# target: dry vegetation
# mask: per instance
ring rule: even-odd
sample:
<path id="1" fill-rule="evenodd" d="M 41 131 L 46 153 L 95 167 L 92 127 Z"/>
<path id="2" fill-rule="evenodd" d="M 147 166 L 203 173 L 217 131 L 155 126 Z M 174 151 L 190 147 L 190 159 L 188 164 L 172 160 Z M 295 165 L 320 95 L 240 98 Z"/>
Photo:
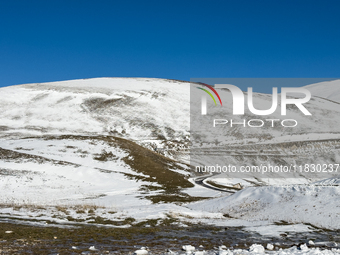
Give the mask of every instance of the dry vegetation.
<path id="1" fill-rule="evenodd" d="M 195 186 L 187 180 L 188 177 L 174 171 L 172 169 L 188 170 L 178 165 L 175 161 L 170 159 L 151 150 L 145 148 L 131 141 L 121 138 L 110 136 L 85 136 L 63 135 L 61 136 L 44 136 L 44 139 L 51 140 L 57 139 L 60 140 L 80 140 L 99 141 L 104 142 L 113 147 L 117 147 L 127 152 L 129 155 L 121 159 L 136 172 L 150 177 L 144 177 L 128 174 L 124 174 L 129 177 L 153 183 L 157 183 L 161 188 L 157 189 L 161 192 L 156 195 L 145 196 L 154 203 L 161 202 L 188 202 L 200 200 L 205 198 L 199 197 L 192 197 L 182 193 L 181 190 L 185 188 L 189 188 Z M 117 159 L 115 155 L 112 152 L 102 151 L 102 153 L 94 155 L 94 159 L 100 161 L 113 161 Z M 153 186 L 143 186 L 141 192 L 147 192 L 153 190 Z"/>

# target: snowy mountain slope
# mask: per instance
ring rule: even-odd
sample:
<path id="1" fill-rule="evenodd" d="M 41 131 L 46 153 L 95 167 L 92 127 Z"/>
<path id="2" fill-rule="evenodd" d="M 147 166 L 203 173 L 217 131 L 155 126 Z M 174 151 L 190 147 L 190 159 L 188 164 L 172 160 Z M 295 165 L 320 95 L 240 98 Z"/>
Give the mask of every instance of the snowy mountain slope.
<path id="1" fill-rule="evenodd" d="M 188 163 L 189 133 L 189 99 L 190 83 L 158 79 L 126 78 L 98 78 L 96 79 L 78 80 L 36 84 L 30 84 L 14 86 L 1 89 L 0 99 L 0 107 L 2 111 L 0 136 L 4 138 L 41 137 L 56 135 L 115 136 L 133 141 L 145 147 L 165 156 Z M 319 98 L 313 98 L 305 106 L 312 112 L 313 117 L 303 115 L 295 108 L 289 108 L 287 118 L 296 118 L 300 122 L 296 128 L 286 128 L 279 125 L 272 127 L 267 125 L 263 128 L 218 127 L 196 139 L 192 140 L 203 154 L 199 159 L 212 158 L 212 154 L 227 153 L 230 162 L 236 165 L 243 164 L 261 164 L 270 161 L 273 165 L 282 162 L 291 163 L 291 158 L 296 163 L 306 162 L 311 163 L 316 160 L 320 163 L 337 162 L 340 133 L 338 128 L 340 124 L 339 115 L 340 111 L 339 104 Z M 254 101 L 257 108 L 268 108 L 271 102 L 271 95 L 254 93 Z M 224 101 L 232 101 L 230 91 L 219 91 Z M 267 117 L 255 116 L 250 113 L 246 112 L 245 118 L 265 119 Z M 281 119 L 279 108 L 270 118 Z M 335 96 L 337 86 L 332 86 L 327 91 Z M 217 112 L 217 116 L 225 118 L 225 111 Z M 227 113 L 231 111 L 231 104 L 227 104 Z M 240 121 L 242 117 L 234 116 L 235 121 Z M 217 136 L 221 139 L 216 143 Z"/>
<path id="2" fill-rule="evenodd" d="M 307 164 L 338 164 L 340 157 L 339 145 L 340 139 L 340 117 L 340 103 L 317 97 L 313 97 L 304 105 L 312 115 L 304 115 L 295 105 L 287 105 L 287 115 L 281 115 L 281 107 L 277 107 L 275 112 L 270 115 L 255 115 L 245 107 L 245 115 L 233 115 L 232 104 L 223 104 L 223 106 L 214 106 L 212 100 L 208 101 L 208 113 L 205 118 L 200 115 L 201 100 L 199 94 L 201 90 L 196 90 L 195 100 L 191 104 L 191 108 L 196 109 L 198 113 L 191 118 L 191 140 L 192 144 L 191 155 L 191 164 L 195 166 L 234 166 L 239 170 L 224 173 L 218 178 L 253 178 L 260 179 L 264 183 L 268 183 L 265 178 L 279 177 L 286 178 L 298 178 L 316 180 L 320 178 L 328 178 L 338 175 L 338 172 L 315 174 L 300 171 L 296 172 L 270 173 L 265 174 L 250 172 L 239 173 L 240 167 L 247 166 L 303 166 Z M 255 109 L 270 109 L 272 102 L 272 95 L 253 93 Z M 224 102 L 232 102 L 233 99 L 229 90 L 220 90 L 219 94 Z M 290 126 L 294 119 L 297 123 L 294 128 L 281 125 L 285 119 Z M 221 124 L 213 125 L 213 119 L 219 119 Z M 248 124 L 252 121 L 253 128 Z M 232 122 L 237 124 L 231 126 Z M 268 119 L 276 122 L 268 121 Z M 259 125 L 261 127 L 253 127 Z"/>
<path id="3" fill-rule="evenodd" d="M 189 130 L 190 126 L 189 109 L 190 83 L 169 80 L 157 79 L 127 78 L 98 78 L 96 79 L 78 80 L 13 86 L 1 89 L 0 99 L 0 108 L 2 112 L 0 119 L 0 136 L 18 135 L 23 136 L 58 134 L 93 135 L 111 135 L 132 140 L 149 149 L 159 149 L 158 152 L 166 156 L 181 160 L 188 163 L 187 152 L 189 144 Z M 296 141 L 333 139 L 340 137 L 338 129 L 339 121 L 336 117 L 339 113 L 339 105 L 319 98 L 314 98 L 305 106 L 313 113 L 313 118 L 304 117 L 295 109 L 290 109 L 287 118 L 296 118 L 300 121 L 298 127 L 291 129 L 284 128 L 278 125 L 273 128 L 266 127 L 261 129 L 253 128 L 243 129 L 239 127 L 231 128 L 220 127 L 216 128 L 216 133 L 222 131 L 224 140 L 220 141 L 220 145 L 227 144 L 275 143 Z M 271 103 L 271 96 L 255 93 L 254 105 L 265 108 Z M 214 138 L 216 134 L 212 131 L 209 138 L 208 133 L 198 142 L 203 143 Z M 220 94 L 227 101 L 232 101 L 229 91 L 225 91 Z M 330 94 L 336 95 L 336 84 L 328 89 Z M 280 119 L 279 110 L 270 117 Z M 254 118 L 248 111 L 245 117 Z M 228 106 L 231 112 L 231 104 Z M 225 113 L 221 116 L 225 119 Z M 235 118 L 236 122 L 240 118 Z"/>
<path id="4" fill-rule="evenodd" d="M 13 139 L 2 141 L 2 146 L 0 150 L 2 175 L 6 191 L 1 198 L 3 204 L 7 201 L 25 201 L 25 195 L 27 201 L 33 198 L 42 203 L 50 203 L 54 204 L 60 200 L 71 201 L 75 198 L 79 201 L 86 199 L 97 200 L 102 202 L 119 194 L 130 193 L 135 197 L 146 198 L 152 201 L 190 201 L 194 198 L 181 191 L 194 186 L 187 178 L 189 174 L 187 169 L 177 163 L 127 140 L 120 138 L 97 136 L 98 137 L 67 136 L 51 136 L 42 138 Z M 53 198 L 49 193 L 49 189 L 56 189 L 67 190 L 69 198 L 65 197 Z M 19 196 L 11 196 L 16 190 L 21 191 L 27 183 L 26 176 L 31 176 L 27 190 Z M 45 189 L 47 197 L 41 196 L 37 190 Z M 31 188 L 33 193 L 29 196 L 26 195 Z M 12 176 L 13 181 L 9 180 L 8 176 Z M 124 182 L 130 183 L 121 186 Z M 72 187 L 77 187 L 71 192 Z"/>
<path id="5" fill-rule="evenodd" d="M 102 216 L 113 218 L 134 216 L 165 217 L 170 210 L 187 210 L 171 203 L 181 203 L 218 195 L 219 192 L 207 190 L 196 186 L 189 179 L 188 167 L 162 155 L 167 153 L 160 150 L 165 145 L 173 149 L 186 147 L 189 140 L 189 112 L 188 85 L 181 82 L 156 79 L 137 79 L 99 78 L 101 79 L 82 80 L 40 84 L 31 84 L 8 87 L 1 89 L 0 98 L 1 120 L 0 141 L 0 187 L 2 191 L 0 201 L 0 210 L 6 212 L 11 206 L 55 206 L 64 205 L 73 206 L 92 205 L 110 208 L 119 214 Z M 170 203 L 158 211 L 157 203 Z M 129 215 L 125 212 L 129 207 Z M 143 207 L 143 213 L 138 212 Z"/>
<path id="6" fill-rule="evenodd" d="M 198 202 L 191 205 L 191 209 L 208 211 L 209 212 L 220 212 L 226 214 L 230 217 L 252 221 L 257 220 L 262 221 L 278 222 L 283 221 L 290 224 L 304 222 L 319 227 L 331 229 L 340 229 L 340 204 L 338 200 L 340 193 L 339 187 L 316 186 L 300 185 L 291 185 L 293 186 L 279 187 L 270 186 L 260 187 L 250 187 L 238 192 L 232 196 L 213 199 L 209 201 Z"/>
<path id="7" fill-rule="evenodd" d="M 213 197 L 230 195 L 199 186 L 188 177 L 196 174 L 188 172 L 188 150 L 190 143 L 190 83 L 159 79 L 119 78 L 100 78 L 94 79 L 20 85 L 0 89 L 0 185 L 2 192 L 0 203 L 10 207 L 17 204 L 64 205 L 93 204 L 105 207 L 111 207 L 120 213 L 113 215 L 106 215 L 109 219 L 126 216 L 155 218 L 164 217 L 170 213 L 183 218 L 183 214 L 193 218 L 228 220 L 221 212 L 206 211 L 206 206 L 198 209 L 186 207 L 185 203 Z M 256 164 L 274 159 L 280 163 L 284 157 L 302 161 L 315 158 L 326 161 L 332 159 L 334 163 L 339 159 L 340 133 L 339 104 L 320 98 L 313 98 L 306 106 L 313 112 L 313 119 L 306 117 L 302 118 L 297 129 L 287 129 L 280 127 L 258 129 L 220 128 L 215 130 L 224 133 L 224 139 L 218 144 L 211 142 L 214 137 L 214 131 L 201 137 L 196 141 L 208 157 L 210 150 L 217 149 L 219 153 L 229 153 L 232 160 L 246 164 Z M 231 184 L 244 181 L 252 186 L 267 183 L 251 176 L 246 180 L 241 178 L 229 180 Z M 267 107 L 271 100 L 270 96 L 262 94 L 254 94 L 256 104 Z M 291 108 L 287 117 L 300 117 L 298 110 Z M 295 184 L 313 182 L 304 176 Z M 231 99 L 229 92 L 225 91 L 221 93 L 224 98 Z M 334 200 L 334 195 L 324 198 L 331 204 Z M 5 208 L 7 215 L 17 213 Z M 226 180 L 227 176 L 219 175 L 218 178 Z M 273 202 L 273 207 L 278 208 L 279 203 Z M 275 112 L 273 116 L 279 118 L 279 113 Z M 245 117 L 252 118 L 248 111 Z"/>
<path id="8" fill-rule="evenodd" d="M 340 102 L 340 80 L 333 80 L 335 81 L 330 81 L 313 84 L 305 86 L 305 88 L 309 90 L 313 96 L 315 96 L 325 98 L 336 102 Z"/>
<path id="9" fill-rule="evenodd" d="M 123 135 L 128 138 L 137 139 L 153 138 L 158 136 L 173 137 L 181 137 L 187 135 L 188 129 L 188 87 L 179 82 L 175 82 L 153 79 L 138 79 L 100 78 L 99 79 L 79 80 L 60 82 L 24 85 L 1 88 L 1 108 L 3 112 L 1 117 L 2 129 L 8 131 L 6 133 L 23 131 L 44 134 L 67 133 L 89 134 L 87 133 L 105 134 L 109 132 Z"/>
<path id="10" fill-rule="evenodd" d="M 52 134 L 112 135 L 136 141 L 143 141 L 148 140 L 149 147 L 162 147 L 161 141 L 168 140 L 169 146 L 176 147 L 177 141 L 184 143 L 189 140 L 189 86 L 185 83 L 159 79 L 100 78 L 94 79 L 23 85 L 2 88 L 0 96 L 1 100 L 0 105 L 2 112 L 0 119 L 2 135 L 19 134 L 26 136 Z"/>
<path id="11" fill-rule="evenodd" d="M 234 144 L 245 144 L 272 143 L 289 142 L 311 140 L 324 140 L 330 138 L 340 138 L 340 132 L 338 128 L 340 121 L 336 116 L 339 116 L 340 110 L 340 103 L 334 102 L 316 97 L 312 97 L 309 102 L 305 103 L 304 105 L 312 115 L 304 115 L 295 105 L 287 105 L 287 115 L 281 115 L 281 107 L 277 107 L 275 112 L 269 115 L 256 115 L 251 112 L 245 107 L 245 115 L 233 115 L 232 104 L 225 104 L 221 107 L 215 107 L 210 99 L 208 106 L 208 116 L 213 116 L 209 118 L 203 118 L 199 115 L 195 116 L 191 119 L 191 129 L 199 133 L 201 127 L 211 127 L 210 132 L 203 131 L 197 142 L 203 143 L 215 143 L 214 139 L 219 138 L 219 143 L 231 145 Z M 272 95 L 257 93 L 253 93 L 254 108 L 259 109 L 270 109 L 272 102 Z M 219 93 L 224 102 L 232 102 L 233 99 L 229 90 L 220 90 Z M 293 119 L 297 121 L 297 126 L 293 128 L 286 127 L 281 124 L 281 121 L 286 119 Z M 212 127 L 211 119 L 225 119 L 229 121 L 227 124 L 217 124 L 215 128 Z M 201 101 L 199 96 L 195 96 L 196 101 L 192 102 L 191 107 L 195 109 L 200 109 Z M 264 123 L 262 128 L 251 127 L 247 124 L 250 119 L 260 120 L 251 124 L 255 126 L 260 125 L 260 121 Z M 242 123 L 246 120 L 245 128 L 240 124 L 235 124 L 231 127 L 230 118 L 235 123 Z M 287 121 L 287 126 L 294 125 L 294 123 Z M 271 122 L 266 119 L 272 119 L 277 121 Z M 195 94 L 201 93 L 198 89 Z"/>
<path id="12" fill-rule="evenodd" d="M 124 78 L 96 78 L 98 79 L 78 80 L 13 86 L 1 89 L 0 104 L 3 113 L 0 118 L 1 122 L 2 135 L 7 135 L 12 133 L 35 134 L 109 134 L 135 140 L 175 140 L 187 141 L 189 133 L 189 83 L 158 79 Z M 338 120 L 334 118 L 339 112 L 338 105 L 321 99 L 314 98 L 305 106 L 313 113 L 313 119 L 301 115 L 297 109 L 290 109 L 287 117 L 296 117 L 300 122 L 297 128 L 291 129 L 276 126 L 272 129 L 244 129 L 234 128 L 226 129 L 226 142 L 231 143 L 246 139 L 248 136 L 257 137 L 257 142 L 275 139 L 282 136 L 281 141 L 292 140 L 290 136 L 313 133 L 323 134 L 332 133 L 338 133 Z M 271 96 L 255 93 L 255 105 L 259 108 L 267 108 L 271 101 Z M 337 95 L 337 83 L 325 90 L 328 94 Z M 232 101 L 229 91 L 220 92 L 225 101 Z M 279 109 L 270 117 L 280 118 Z M 245 117 L 253 117 L 248 111 Z M 310 85 L 318 88 L 322 85 Z M 231 109 L 231 105 L 227 106 Z"/>

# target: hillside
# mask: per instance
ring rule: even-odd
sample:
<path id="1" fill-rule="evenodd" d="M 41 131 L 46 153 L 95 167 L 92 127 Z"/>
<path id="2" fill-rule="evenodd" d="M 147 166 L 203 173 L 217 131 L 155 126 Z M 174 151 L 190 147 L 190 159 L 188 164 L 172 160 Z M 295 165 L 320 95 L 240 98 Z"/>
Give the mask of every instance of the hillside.
<path id="1" fill-rule="evenodd" d="M 99 78 L 95 79 L 80 80 L 13 86 L 1 89 L 1 98 L 0 107 L 2 111 L 1 122 L 1 136 L 18 135 L 23 136 L 72 134 L 81 135 L 110 135 L 132 140 L 138 143 L 148 142 L 149 148 L 164 146 L 158 142 L 168 140 L 168 146 L 176 147 L 177 143 L 185 144 L 189 138 L 189 85 L 185 83 L 167 80 L 153 79 L 115 78 Z"/>
<path id="2" fill-rule="evenodd" d="M 316 181 L 326 186 L 338 183 L 337 173 L 329 174 L 322 179 L 300 174 L 293 179 L 283 175 L 279 178 L 264 178 L 254 175 L 232 176 L 225 174 L 203 176 L 192 171 L 189 166 L 189 151 L 191 143 L 198 148 L 198 159 L 191 158 L 192 164 L 223 155 L 233 164 L 251 164 L 295 162 L 326 162 L 339 163 L 340 134 L 339 103 L 315 96 L 307 105 L 314 118 L 300 117 L 298 109 L 290 108 L 288 118 L 299 117 L 299 126 L 294 129 L 264 127 L 263 129 L 219 128 L 201 136 L 193 136 L 190 120 L 190 83 L 163 79 L 129 78 L 98 78 L 93 79 L 18 85 L 0 89 L 1 124 L 0 129 L 0 187 L 2 191 L 0 199 L 0 220 L 7 221 L 35 220 L 39 224 L 102 224 L 128 226 L 144 221 L 166 219 L 176 222 L 204 223 L 226 225 L 248 225 L 252 217 L 258 221 L 265 220 L 268 225 L 281 220 L 290 220 L 295 223 L 307 223 L 329 228 L 330 222 L 322 219 L 319 224 L 302 218 L 277 217 L 257 218 L 253 216 L 258 208 L 250 206 L 247 214 L 231 213 L 229 207 L 224 207 L 225 202 L 241 207 L 244 201 L 239 199 L 242 194 L 260 202 L 261 194 L 284 193 L 281 188 L 266 189 L 256 186 L 286 184 L 296 191 L 289 198 L 298 202 L 303 195 L 300 190 Z M 324 202 L 336 205 L 334 196 L 328 194 L 338 194 L 338 185 L 331 190 L 319 190 Z M 255 93 L 254 98 L 256 106 L 267 107 L 271 100 L 269 95 Z M 269 201 L 273 209 L 267 207 L 268 214 L 279 209 L 281 200 Z M 249 186 L 260 197 L 252 198 L 248 190 L 243 188 Z M 227 101 L 232 98 L 227 90 L 220 93 Z M 224 138 L 217 143 L 213 138 L 218 134 Z M 337 86 L 333 86 L 332 96 L 337 93 Z M 279 112 L 275 112 L 272 118 L 280 118 Z M 242 184 L 237 188 L 229 188 L 238 183 Z M 295 214 L 302 216 L 302 208 Z M 254 117 L 247 111 L 246 118 Z M 325 211 L 316 211 L 326 217 Z M 218 208 L 211 210 L 218 203 Z"/>
<path id="3" fill-rule="evenodd" d="M 313 96 L 325 98 L 336 102 L 340 102 L 340 80 L 333 80 L 335 81 L 330 81 L 313 84 L 306 86 L 304 87 L 309 90 Z"/>

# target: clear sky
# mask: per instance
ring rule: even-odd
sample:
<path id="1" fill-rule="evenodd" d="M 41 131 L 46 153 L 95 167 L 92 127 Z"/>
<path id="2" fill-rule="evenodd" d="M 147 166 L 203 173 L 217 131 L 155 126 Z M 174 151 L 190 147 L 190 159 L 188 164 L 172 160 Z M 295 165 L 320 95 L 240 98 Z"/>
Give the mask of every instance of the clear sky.
<path id="1" fill-rule="evenodd" d="M 59 0 L 0 0 L 0 87 L 17 84 L 97 77 L 152 77 L 185 80 L 195 77 L 340 77 L 340 0 L 242 0 L 206 1 L 194 0 L 149 1 Z"/>

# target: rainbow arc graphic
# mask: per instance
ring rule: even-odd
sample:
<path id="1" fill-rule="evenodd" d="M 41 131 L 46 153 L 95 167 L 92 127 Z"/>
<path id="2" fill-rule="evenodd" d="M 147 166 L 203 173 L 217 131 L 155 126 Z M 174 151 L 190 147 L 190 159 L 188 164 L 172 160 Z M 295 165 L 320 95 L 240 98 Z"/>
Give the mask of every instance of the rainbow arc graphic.
<path id="1" fill-rule="evenodd" d="M 214 88 L 210 85 L 203 83 L 200 82 L 198 83 L 210 89 L 217 97 L 218 98 L 221 105 L 222 107 L 222 102 L 220 97 L 219 95 Z M 197 88 L 202 90 L 206 92 L 206 93 L 210 95 L 213 100 L 216 106 L 217 104 L 217 103 L 213 95 L 209 90 L 199 87 L 197 87 Z"/>

